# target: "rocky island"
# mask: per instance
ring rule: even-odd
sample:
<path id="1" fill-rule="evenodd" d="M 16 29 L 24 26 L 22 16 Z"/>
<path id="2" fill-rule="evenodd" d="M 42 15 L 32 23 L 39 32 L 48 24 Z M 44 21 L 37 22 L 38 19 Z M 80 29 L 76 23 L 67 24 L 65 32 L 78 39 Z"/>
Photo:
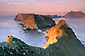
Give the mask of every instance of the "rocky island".
<path id="1" fill-rule="evenodd" d="M 47 45 L 42 48 L 38 47 L 35 47 L 28 45 L 19 39 L 16 38 L 12 36 L 8 36 L 8 40 L 7 38 L 6 42 L 0 43 L 0 56 L 16 56 L 14 55 L 19 56 L 85 56 L 85 49 L 84 45 L 79 41 L 81 40 L 78 40 L 76 36 L 75 35 L 75 34 L 66 22 L 67 21 L 62 20 L 60 21 L 59 22 L 56 26 L 51 28 L 51 30 L 47 32 L 47 34 L 46 38 L 49 38 L 47 44 Z"/>
<path id="2" fill-rule="evenodd" d="M 84 13 L 81 11 L 71 11 L 67 13 L 64 17 L 69 18 L 85 18 L 85 13 Z"/>
<path id="3" fill-rule="evenodd" d="M 21 21 L 21 23 L 24 27 L 24 29 L 37 29 L 45 27 L 50 27 L 55 25 L 55 21 L 53 20 L 49 17 L 41 15 L 31 14 L 18 14 L 15 19 L 17 21 Z"/>
<path id="4" fill-rule="evenodd" d="M 64 16 L 52 15 L 44 15 L 51 18 L 62 18 Z"/>

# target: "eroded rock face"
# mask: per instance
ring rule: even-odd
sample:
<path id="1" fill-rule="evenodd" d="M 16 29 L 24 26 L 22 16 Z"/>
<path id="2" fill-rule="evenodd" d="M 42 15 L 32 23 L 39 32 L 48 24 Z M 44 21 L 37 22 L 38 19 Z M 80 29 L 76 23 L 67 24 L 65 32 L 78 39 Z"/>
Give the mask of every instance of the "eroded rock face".
<path id="1" fill-rule="evenodd" d="M 28 45 L 19 39 L 16 38 L 12 36 L 9 36 L 10 38 L 8 38 L 8 41 L 11 37 L 11 40 L 12 41 L 0 43 L 0 56 L 85 56 L 85 49 L 84 45 L 81 44 L 81 43 L 77 38 L 72 30 L 64 20 L 62 20 L 54 27 L 50 29 L 52 30 L 48 31 L 47 38 L 49 38 L 47 45 L 49 42 L 49 44 L 44 50 L 43 48 L 35 47 Z"/>
<path id="2" fill-rule="evenodd" d="M 47 48 L 50 44 L 56 43 L 58 40 L 55 38 L 59 38 L 64 35 L 67 36 L 67 34 L 63 31 L 67 31 L 67 27 L 68 28 L 69 28 L 68 23 L 67 25 L 66 21 L 62 20 L 61 21 L 60 20 L 58 24 L 57 22 L 57 24 L 54 28 L 54 25 L 49 32 L 48 32 L 46 37 L 44 38 L 49 38 L 49 39 L 46 46 L 43 48 Z M 66 30 L 64 30 L 65 28 Z M 63 28 L 63 29 L 62 30 L 62 28 Z"/>
<path id="3" fill-rule="evenodd" d="M 49 38 L 48 42 L 47 42 L 47 45 L 43 47 L 46 50 L 48 50 L 51 53 L 51 52 L 56 52 L 54 53 L 55 56 L 58 55 L 58 56 L 78 56 L 79 55 L 79 56 L 84 56 L 85 54 L 84 53 L 85 52 L 85 48 L 84 45 L 81 44 L 81 42 L 77 38 L 71 28 L 69 27 L 69 25 L 66 23 L 66 21 L 62 20 L 58 22 L 56 26 L 51 28 L 51 30 L 50 31 L 48 31 L 46 38 Z M 56 53 L 58 53 L 57 55 Z M 57 47 L 55 48 L 55 47 Z M 52 49 L 52 50 L 51 49 Z M 51 51 L 50 50 L 51 50 Z M 55 51 L 56 50 L 56 51 Z"/>
<path id="4" fill-rule="evenodd" d="M 85 13 L 84 13 L 80 11 L 71 11 L 67 13 L 64 17 L 69 18 L 85 18 Z"/>
<path id="5" fill-rule="evenodd" d="M 23 26 L 24 24 L 24 29 L 37 29 L 45 27 L 54 26 L 55 25 L 55 21 L 50 18 L 46 16 L 41 15 L 29 14 L 23 14 L 25 15 L 21 14 L 18 14 L 15 19 L 16 20 L 20 20 L 18 19 L 22 20 L 21 23 Z"/>
<path id="6" fill-rule="evenodd" d="M 7 37 L 9 38 L 5 41 L 8 42 L 12 41 L 12 39 L 15 38 L 11 35 Z"/>
<path id="7" fill-rule="evenodd" d="M 28 29 L 26 28 L 33 29 L 38 29 L 36 22 L 34 18 L 34 15 L 31 15 L 25 19 L 24 18 L 21 22 L 22 25 L 24 25 L 24 29 Z"/>
<path id="8" fill-rule="evenodd" d="M 22 21 L 24 18 L 25 14 L 18 14 L 15 18 L 16 21 Z"/>

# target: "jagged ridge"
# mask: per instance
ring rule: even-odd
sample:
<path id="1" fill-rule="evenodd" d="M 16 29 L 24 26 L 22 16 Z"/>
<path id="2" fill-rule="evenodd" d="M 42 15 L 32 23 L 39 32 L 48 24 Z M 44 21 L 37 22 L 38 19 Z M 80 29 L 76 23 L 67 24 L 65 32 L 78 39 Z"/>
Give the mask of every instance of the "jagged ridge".
<path id="1" fill-rule="evenodd" d="M 22 41 L 16 38 L 12 38 L 11 37 L 12 41 L 9 40 L 11 38 L 7 38 L 9 39 L 7 40 L 11 42 L 5 43 L 0 43 L 0 55 L 3 56 L 12 55 L 13 56 L 17 55 L 16 56 L 20 55 L 23 56 L 85 56 L 85 50 L 84 45 L 82 45 L 80 41 L 79 41 L 72 30 L 67 24 L 64 20 L 62 20 L 54 27 L 52 27 L 54 28 L 49 31 L 48 30 L 48 35 L 46 36 L 50 39 L 52 39 L 53 38 L 59 40 L 56 42 L 52 42 L 52 44 L 51 44 L 45 49 L 37 47 L 33 47 L 26 44 Z M 57 34 L 59 35 L 56 35 Z"/>

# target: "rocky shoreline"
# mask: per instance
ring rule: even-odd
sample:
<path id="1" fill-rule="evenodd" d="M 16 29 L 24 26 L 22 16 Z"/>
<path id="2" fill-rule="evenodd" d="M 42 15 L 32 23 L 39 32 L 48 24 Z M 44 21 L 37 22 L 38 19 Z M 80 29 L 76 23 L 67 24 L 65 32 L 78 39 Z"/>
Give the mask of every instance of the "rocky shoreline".
<path id="1" fill-rule="evenodd" d="M 67 21 L 62 20 L 60 21 L 59 22 L 56 26 L 51 28 L 51 30 L 47 32 L 47 37 L 45 38 L 49 38 L 46 46 L 42 48 L 38 47 L 35 47 L 28 45 L 19 39 L 16 38 L 10 35 L 6 41 L 7 42 L 0 43 L 0 56 L 16 56 L 14 55 L 19 56 L 19 55 L 22 56 L 57 56 L 55 55 L 60 56 L 85 56 L 85 49 L 84 45 L 79 41 L 81 40 L 78 40 L 76 36 L 75 35 L 75 34 L 66 22 Z"/>

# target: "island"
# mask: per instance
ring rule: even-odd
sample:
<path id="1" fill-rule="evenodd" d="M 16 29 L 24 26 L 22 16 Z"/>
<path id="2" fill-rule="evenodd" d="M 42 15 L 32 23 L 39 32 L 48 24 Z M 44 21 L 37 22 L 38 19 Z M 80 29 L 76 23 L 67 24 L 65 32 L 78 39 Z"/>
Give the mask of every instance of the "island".
<path id="1" fill-rule="evenodd" d="M 44 38 L 48 38 L 48 40 L 47 45 L 42 48 L 38 47 L 35 47 L 28 45 L 24 42 L 19 39 L 16 38 L 10 35 L 6 41 L 7 42 L 0 43 L 0 56 L 85 56 L 85 49 L 84 45 L 79 41 L 81 40 L 78 40 L 78 39 L 73 31 L 66 22 L 67 21 L 62 20 L 60 21 L 59 22 L 54 28 L 54 26 L 47 32 L 47 36 Z"/>
<path id="2" fill-rule="evenodd" d="M 85 13 L 84 13 L 81 11 L 71 11 L 69 12 L 63 17 L 68 18 L 85 18 Z"/>
<path id="3" fill-rule="evenodd" d="M 63 18 L 63 16 L 58 15 L 60 16 L 56 15 L 44 15 L 51 18 Z"/>
<path id="4" fill-rule="evenodd" d="M 21 21 L 21 23 L 24 27 L 24 30 L 29 29 L 38 29 L 46 27 L 51 27 L 55 25 L 55 21 L 51 18 L 46 16 L 33 14 L 18 14 L 15 18 L 16 21 Z"/>

